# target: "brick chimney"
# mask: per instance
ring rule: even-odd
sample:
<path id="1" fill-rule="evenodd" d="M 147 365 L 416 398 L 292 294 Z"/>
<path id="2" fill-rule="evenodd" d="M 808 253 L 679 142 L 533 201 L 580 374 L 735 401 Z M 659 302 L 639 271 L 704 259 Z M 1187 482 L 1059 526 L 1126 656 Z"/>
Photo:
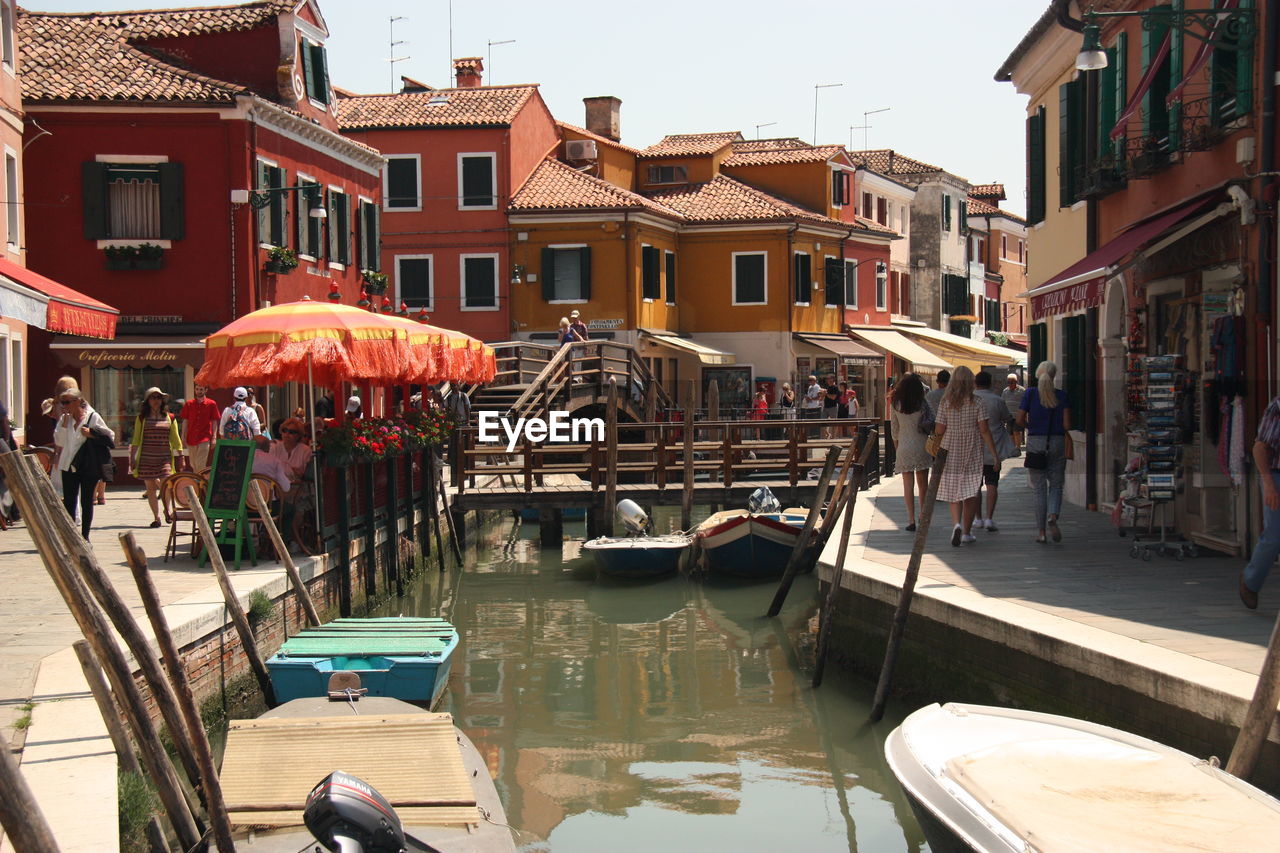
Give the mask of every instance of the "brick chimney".
<path id="1" fill-rule="evenodd" d="M 621 99 L 611 96 L 584 97 L 586 129 L 593 133 L 618 142 L 620 141 L 620 111 Z"/>
<path id="2" fill-rule="evenodd" d="M 456 87 L 461 88 L 470 88 L 482 86 L 483 57 L 466 57 L 455 59 L 453 63 L 456 77 Z"/>

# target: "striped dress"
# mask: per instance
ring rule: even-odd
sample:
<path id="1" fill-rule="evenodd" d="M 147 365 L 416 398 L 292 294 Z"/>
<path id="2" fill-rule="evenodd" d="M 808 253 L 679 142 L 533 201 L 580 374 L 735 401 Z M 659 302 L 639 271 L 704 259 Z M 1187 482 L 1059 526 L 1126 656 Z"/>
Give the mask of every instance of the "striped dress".
<path id="1" fill-rule="evenodd" d="M 945 424 L 947 428 L 941 445 L 948 453 L 938 492 L 938 499 L 949 502 L 963 500 L 978 495 L 982 482 L 983 460 L 983 447 L 978 422 L 987 420 L 986 410 L 972 399 L 954 409 L 945 398 L 939 408 L 936 418 L 937 424 Z"/>
<path id="2" fill-rule="evenodd" d="M 156 419 L 145 417 L 141 418 L 142 440 L 138 453 L 137 470 L 139 479 L 163 479 L 172 473 L 173 453 L 170 440 L 171 426 L 170 416 L 166 413 Z"/>

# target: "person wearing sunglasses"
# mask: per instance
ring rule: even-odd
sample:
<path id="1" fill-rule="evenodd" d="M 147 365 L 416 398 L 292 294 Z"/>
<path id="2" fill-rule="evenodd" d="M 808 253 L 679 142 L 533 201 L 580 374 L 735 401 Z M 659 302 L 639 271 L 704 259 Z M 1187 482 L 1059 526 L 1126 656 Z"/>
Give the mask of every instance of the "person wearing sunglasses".
<path id="1" fill-rule="evenodd" d="M 102 418 L 87 402 L 78 388 L 64 389 L 57 398 L 60 415 L 55 432 L 56 457 L 55 466 L 60 473 L 65 507 L 69 515 L 74 519 L 78 497 L 82 534 L 87 540 L 92 525 L 95 486 L 107 476 L 115 435 Z"/>
<path id="2" fill-rule="evenodd" d="M 130 473 L 144 482 L 145 495 L 154 516 L 150 528 L 161 528 L 160 511 L 160 482 L 174 472 L 177 459 L 181 457 L 183 446 L 176 421 L 165 407 L 169 396 L 158 387 L 151 387 L 146 391 L 140 412 L 135 419 L 130 448 Z M 165 516 L 169 517 L 170 507 L 165 505 Z"/>

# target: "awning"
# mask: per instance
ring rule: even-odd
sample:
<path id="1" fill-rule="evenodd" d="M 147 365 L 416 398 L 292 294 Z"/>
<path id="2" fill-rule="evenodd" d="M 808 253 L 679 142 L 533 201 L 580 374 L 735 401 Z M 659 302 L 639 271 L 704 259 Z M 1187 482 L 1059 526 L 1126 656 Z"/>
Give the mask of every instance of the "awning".
<path id="1" fill-rule="evenodd" d="M 697 356 L 702 364 L 713 365 L 730 365 L 736 362 L 735 354 L 718 350 L 672 333 L 666 332 L 660 333 L 641 329 L 641 337 L 652 343 L 664 346 Z"/>
<path id="2" fill-rule="evenodd" d="M 1023 294 L 1031 300 L 1032 317 L 1037 320 L 1046 316 L 1101 304 L 1103 290 L 1108 268 L 1162 235 L 1166 231 L 1201 211 L 1211 203 L 1212 199 L 1201 199 L 1178 208 L 1143 224 L 1133 227 L 1061 272 L 1042 285 Z"/>
<path id="3" fill-rule="evenodd" d="M 858 328 L 854 327 L 852 334 L 874 347 L 904 360 L 916 367 L 934 371 L 941 369 L 950 369 L 952 365 L 895 330 Z"/>
<path id="4" fill-rule="evenodd" d="M 43 328 L 47 320 L 48 308 L 48 297 L 1 277 L 0 278 L 0 316 L 23 322 L 31 326 Z"/>
<path id="5" fill-rule="evenodd" d="M 844 335 L 795 334 L 794 339 L 803 343 L 839 355 L 845 362 L 859 365 L 884 367 L 884 354 L 855 341 Z"/>
<path id="6" fill-rule="evenodd" d="M 67 333 L 108 340 L 114 338 L 119 311 L 114 308 L 40 274 L 4 259 L 0 257 L 0 275 L 44 295 L 48 299 L 46 317 L 41 327 L 53 332 Z"/>
<path id="7" fill-rule="evenodd" d="M 71 368 L 131 368 L 135 369 L 171 367 L 177 369 L 189 366 L 198 369 L 204 362 L 205 344 L 202 336 L 133 336 L 125 335 L 108 342 L 86 337 L 73 337 L 59 338 L 50 343 L 49 348 L 62 365 Z"/>
<path id="8" fill-rule="evenodd" d="M 995 365 L 1026 364 L 1026 354 L 1016 350 L 998 346 L 987 342 L 948 333 L 926 327 L 905 327 L 900 329 L 907 334 L 931 341 L 953 350 L 972 353 L 986 357 L 987 363 Z"/>

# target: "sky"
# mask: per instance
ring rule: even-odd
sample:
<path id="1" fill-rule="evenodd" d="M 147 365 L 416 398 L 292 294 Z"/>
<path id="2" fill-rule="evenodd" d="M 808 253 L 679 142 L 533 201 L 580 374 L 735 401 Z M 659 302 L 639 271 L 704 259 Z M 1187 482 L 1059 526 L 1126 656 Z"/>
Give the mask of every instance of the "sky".
<path id="1" fill-rule="evenodd" d="M 450 56 L 483 56 L 485 84 L 536 83 L 554 116 L 573 125 L 585 123 L 582 97 L 612 95 L 620 98 L 622 142 L 641 149 L 668 134 L 736 130 L 748 138 L 782 136 L 814 141 L 815 106 L 818 143 L 892 149 L 978 183 L 1003 182 L 1009 198 L 1000 207 L 1020 215 L 1025 211 L 1025 99 L 1008 83 L 995 83 L 994 73 L 1048 5 L 1048 0 L 786 0 L 722 2 L 699 0 L 647 0 L 643 4 L 457 0 L 319 0 L 330 34 L 327 44 L 332 84 L 361 93 L 392 91 L 392 55 L 395 73 L 437 86 L 452 85 Z M 208 5 L 217 1 L 160 3 L 143 0 L 27 0 L 22 6 L 40 11 L 82 11 Z M 392 15 L 398 47 L 390 48 Z"/>

